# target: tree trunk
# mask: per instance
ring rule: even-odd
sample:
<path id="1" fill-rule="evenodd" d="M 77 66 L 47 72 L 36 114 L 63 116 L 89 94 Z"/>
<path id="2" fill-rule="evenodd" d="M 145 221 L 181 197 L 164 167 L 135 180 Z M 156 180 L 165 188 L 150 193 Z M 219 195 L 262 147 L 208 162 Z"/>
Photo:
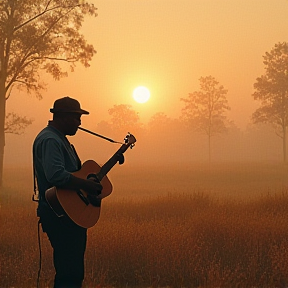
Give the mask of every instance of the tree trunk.
<path id="1" fill-rule="evenodd" d="M 286 157 L 287 159 L 286 154 L 286 127 L 283 127 L 283 160 L 285 164 L 286 162 Z"/>
<path id="2" fill-rule="evenodd" d="M 5 123 L 5 112 L 6 108 L 5 89 L 5 83 L 2 82 L 4 81 L 0 79 L 0 187 L 2 187 L 3 183 L 3 179 L 4 157 L 5 137 L 4 129 Z"/>
<path id="3" fill-rule="evenodd" d="M 211 163 L 211 136 L 209 132 L 208 139 L 208 149 L 209 151 L 208 150 L 209 163 Z"/>

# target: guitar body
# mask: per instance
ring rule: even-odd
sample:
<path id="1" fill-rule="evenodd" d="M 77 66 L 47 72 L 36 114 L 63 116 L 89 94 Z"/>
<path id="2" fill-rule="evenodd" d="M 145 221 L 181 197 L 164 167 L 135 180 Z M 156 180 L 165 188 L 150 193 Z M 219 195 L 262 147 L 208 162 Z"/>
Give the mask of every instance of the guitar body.
<path id="1" fill-rule="evenodd" d="M 82 227 L 89 228 L 95 225 L 100 217 L 101 201 L 100 199 L 95 199 L 82 190 L 70 190 L 53 187 L 45 191 L 45 197 L 52 210 L 53 210 L 58 217 L 63 217 L 68 216 L 73 222 Z M 124 160 L 123 154 L 129 147 L 132 148 L 137 139 L 131 134 L 129 132 L 125 139 L 125 142 L 111 158 L 101 167 L 94 160 L 89 160 L 84 163 L 79 171 L 72 173 L 75 176 L 83 179 L 87 179 L 95 175 L 102 185 L 101 198 L 104 198 L 111 194 L 112 190 L 112 184 L 106 175 L 116 163 L 122 164 Z M 97 196 L 97 191 L 95 191 L 95 192 Z"/>
<path id="2" fill-rule="evenodd" d="M 47 201 L 50 206 L 59 217 L 66 215 L 75 223 L 80 226 L 86 228 L 90 228 L 96 224 L 100 216 L 101 200 L 98 200 L 98 205 L 92 204 L 89 200 L 88 195 L 84 190 L 79 191 L 73 190 L 61 189 L 54 187 L 52 187 L 45 192 L 45 196 Z M 96 175 L 100 172 L 101 168 L 96 162 L 92 160 L 87 160 L 82 166 L 80 170 L 73 173 L 74 176 L 84 179 L 87 179 L 88 174 L 96 174 Z M 112 191 L 112 184 L 106 175 L 100 181 L 103 187 L 102 193 L 101 191 L 102 198 L 106 197 L 110 195 Z"/>

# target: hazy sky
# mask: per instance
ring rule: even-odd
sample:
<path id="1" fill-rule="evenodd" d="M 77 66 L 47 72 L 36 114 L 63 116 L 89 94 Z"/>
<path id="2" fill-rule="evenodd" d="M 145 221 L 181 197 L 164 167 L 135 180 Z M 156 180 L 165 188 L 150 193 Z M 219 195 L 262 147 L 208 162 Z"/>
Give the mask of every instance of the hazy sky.
<path id="1" fill-rule="evenodd" d="M 7 112 L 14 111 L 35 119 L 33 126 L 36 131 L 46 124 L 51 115 L 49 109 L 57 98 L 68 95 L 79 99 L 83 107 L 92 113 L 82 121 L 83 127 L 94 128 L 96 123 L 108 117 L 107 110 L 115 104 L 130 104 L 139 112 L 141 121 L 145 122 L 154 114 L 161 111 L 172 117 L 178 117 L 183 106 L 179 99 L 199 89 L 199 77 L 213 75 L 228 91 L 228 100 L 231 107 L 230 118 L 241 128 L 245 128 L 250 119 L 251 114 L 257 106 L 252 97 L 253 83 L 264 71 L 262 56 L 278 42 L 288 41 L 288 0 L 102 0 L 92 1 L 98 9 L 98 18 L 88 18 L 83 28 L 84 35 L 97 51 L 89 68 L 83 68 L 79 63 L 75 72 L 59 82 L 50 81 L 41 101 L 36 100 L 34 96 L 28 96 L 14 91 L 7 103 Z M 144 85 L 151 90 L 151 99 L 145 104 L 137 104 L 132 97 L 132 90 L 139 85 Z"/>

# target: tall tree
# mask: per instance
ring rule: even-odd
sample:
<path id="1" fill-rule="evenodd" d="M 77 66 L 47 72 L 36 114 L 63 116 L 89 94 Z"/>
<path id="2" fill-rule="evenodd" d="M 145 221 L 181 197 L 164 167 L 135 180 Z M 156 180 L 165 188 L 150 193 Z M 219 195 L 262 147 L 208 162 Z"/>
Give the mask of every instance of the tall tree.
<path id="1" fill-rule="evenodd" d="M 265 74 L 257 78 L 254 87 L 255 91 L 252 95 L 254 99 L 260 101 L 260 107 L 256 109 L 252 116 L 253 123 L 268 123 L 272 125 L 275 131 L 276 135 L 282 139 L 283 157 L 283 161 L 286 162 L 287 158 L 286 145 L 287 137 L 288 115 L 288 43 L 284 42 L 275 44 L 275 45 L 270 52 L 266 52 L 264 56 L 263 56 L 265 68 Z"/>
<path id="2" fill-rule="evenodd" d="M 86 15 L 96 16 L 96 9 L 93 4 L 83 3 L 78 0 L 2 0 L 0 3 L 0 186 L 2 185 L 3 163 L 4 156 L 5 134 L 6 102 L 10 97 L 12 88 L 25 89 L 29 93 L 34 92 L 39 99 L 41 99 L 41 91 L 45 86 L 40 80 L 40 71 L 46 72 L 52 75 L 55 80 L 59 80 L 62 76 L 67 76 L 67 69 L 73 71 L 76 62 L 81 62 L 86 68 L 96 51 L 93 46 L 87 43 L 84 37 L 79 31 Z M 7 118 L 6 125 L 10 123 Z M 14 120 L 20 119 L 15 116 Z"/>
<path id="3" fill-rule="evenodd" d="M 189 94 L 189 98 L 180 98 L 185 103 L 185 107 L 182 110 L 182 118 L 187 121 L 190 127 L 194 128 L 198 132 L 206 134 L 208 138 L 208 143 L 209 163 L 211 160 L 211 137 L 218 133 L 223 133 L 227 128 L 228 123 L 227 118 L 225 111 L 230 110 L 226 96 L 228 92 L 213 76 L 209 76 L 199 78 L 200 84 L 200 90 Z"/>

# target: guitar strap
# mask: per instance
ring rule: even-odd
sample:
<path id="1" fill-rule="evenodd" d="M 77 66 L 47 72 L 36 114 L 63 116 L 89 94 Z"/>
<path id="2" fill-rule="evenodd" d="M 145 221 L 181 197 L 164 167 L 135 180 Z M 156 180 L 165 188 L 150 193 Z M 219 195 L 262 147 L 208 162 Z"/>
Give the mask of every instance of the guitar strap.
<path id="1" fill-rule="evenodd" d="M 39 200 L 39 192 L 37 184 L 36 176 L 35 172 L 34 161 L 33 163 L 33 187 L 34 185 L 33 190 L 34 192 L 32 197 L 32 201 L 37 202 L 39 202 L 40 198 Z"/>
<path id="2" fill-rule="evenodd" d="M 73 144 L 70 144 L 73 151 L 76 157 L 78 164 L 78 168 L 80 171 L 82 164 L 81 166 L 81 161 L 79 157 Z"/>

